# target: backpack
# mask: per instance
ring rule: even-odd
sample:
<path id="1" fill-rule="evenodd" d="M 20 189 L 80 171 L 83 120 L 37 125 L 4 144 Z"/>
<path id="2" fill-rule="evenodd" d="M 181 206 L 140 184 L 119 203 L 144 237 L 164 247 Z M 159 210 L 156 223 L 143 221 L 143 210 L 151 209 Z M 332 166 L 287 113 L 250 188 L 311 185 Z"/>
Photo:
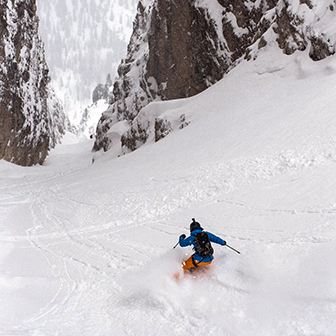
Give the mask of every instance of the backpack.
<path id="1" fill-rule="evenodd" d="M 214 252 L 214 251 L 211 245 L 210 239 L 207 233 L 203 231 L 195 234 L 195 243 L 197 244 L 197 248 L 196 253 L 200 255 L 203 258 L 210 257 Z"/>

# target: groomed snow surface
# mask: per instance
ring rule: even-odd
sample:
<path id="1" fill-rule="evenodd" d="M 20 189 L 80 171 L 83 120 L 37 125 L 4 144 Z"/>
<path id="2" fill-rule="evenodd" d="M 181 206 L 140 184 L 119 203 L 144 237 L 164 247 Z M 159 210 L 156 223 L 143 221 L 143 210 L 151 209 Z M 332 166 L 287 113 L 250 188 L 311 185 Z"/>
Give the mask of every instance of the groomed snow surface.
<path id="1" fill-rule="evenodd" d="M 0 209 L 1 221 L 0 244 L 0 335 L 69 335 L 106 336 L 141 335 L 296 336 L 334 336 L 336 332 L 336 225 L 336 57 L 314 63 L 303 52 L 286 57 L 279 52 L 270 50 L 255 61 L 241 64 L 220 82 L 202 94 L 182 101 L 162 103 L 165 108 L 185 114 L 190 124 L 157 143 L 149 143 L 133 153 L 117 158 L 112 153 L 96 154 L 93 164 L 92 141 L 80 142 L 68 134 L 61 145 L 52 151 L 44 166 L 24 168 L 0 161 Z M 241 251 L 240 255 L 226 247 L 215 245 L 215 260 L 210 270 L 195 277 L 187 276 L 176 282 L 171 275 L 180 270 L 180 262 L 192 252 L 187 248 L 172 249 L 181 233 L 187 234 L 192 216 L 206 229 L 222 237 L 232 246 Z"/>

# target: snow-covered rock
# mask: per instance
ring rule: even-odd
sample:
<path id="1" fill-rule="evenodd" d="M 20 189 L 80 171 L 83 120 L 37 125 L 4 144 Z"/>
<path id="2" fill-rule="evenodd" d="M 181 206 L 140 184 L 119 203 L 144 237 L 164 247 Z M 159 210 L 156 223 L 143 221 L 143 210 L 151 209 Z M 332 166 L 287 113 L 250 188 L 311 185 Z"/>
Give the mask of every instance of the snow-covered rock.
<path id="1" fill-rule="evenodd" d="M 255 60 L 261 51 L 267 51 L 267 46 L 275 44 L 288 56 L 297 51 L 306 51 L 312 60 L 318 61 L 335 53 L 336 37 L 336 5 L 335 0 L 320 1 L 316 0 L 262 0 L 258 1 L 242 0 L 233 1 L 225 0 L 174 0 L 148 0 L 139 2 L 135 23 L 126 58 L 122 61 L 118 69 L 119 78 L 114 84 L 110 107 L 102 116 L 98 124 L 94 151 L 102 148 L 106 151 L 111 148 L 110 128 L 123 119 L 129 123 L 129 130 L 121 136 L 121 144 L 124 152 L 136 149 L 149 139 L 151 133 L 157 131 L 154 137 L 157 141 L 173 130 L 172 124 L 179 124 L 179 129 L 189 124 L 183 116 L 177 114 L 175 120 L 169 120 L 156 115 L 153 123 L 153 115 L 148 116 L 147 121 L 140 111 L 151 102 L 189 97 L 198 94 L 215 83 L 244 59 Z"/>
<path id="2" fill-rule="evenodd" d="M 0 60 L 0 158 L 20 165 L 27 166 L 35 164 L 42 164 L 49 151 L 60 139 L 65 130 L 67 121 L 61 104 L 49 84 L 50 80 L 48 68 L 45 59 L 43 43 L 38 35 L 38 18 L 36 14 L 36 0 L 25 1 L 21 0 L 1 0 L 0 13 Z"/>

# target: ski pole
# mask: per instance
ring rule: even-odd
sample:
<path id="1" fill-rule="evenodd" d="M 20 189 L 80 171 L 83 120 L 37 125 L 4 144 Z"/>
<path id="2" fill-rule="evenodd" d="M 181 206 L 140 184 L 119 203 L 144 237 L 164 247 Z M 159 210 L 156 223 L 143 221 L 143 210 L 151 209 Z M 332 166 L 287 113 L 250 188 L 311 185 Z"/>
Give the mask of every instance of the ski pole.
<path id="1" fill-rule="evenodd" d="M 226 244 L 225 246 L 226 246 L 234 251 L 239 254 L 241 254 L 239 251 L 232 247 Z"/>
<path id="2" fill-rule="evenodd" d="M 177 242 L 175 246 L 172 248 L 174 249 L 178 246 L 179 242 Z"/>

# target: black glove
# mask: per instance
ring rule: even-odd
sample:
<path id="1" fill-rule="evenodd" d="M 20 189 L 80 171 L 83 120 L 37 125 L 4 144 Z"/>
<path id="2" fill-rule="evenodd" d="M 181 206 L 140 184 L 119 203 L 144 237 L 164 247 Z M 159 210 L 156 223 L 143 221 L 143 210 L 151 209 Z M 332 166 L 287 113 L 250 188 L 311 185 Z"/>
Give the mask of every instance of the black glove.
<path id="1" fill-rule="evenodd" d="M 187 235 L 183 234 L 179 236 L 181 237 L 179 238 L 185 239 L 187 237 L 185 236 Z"/>

